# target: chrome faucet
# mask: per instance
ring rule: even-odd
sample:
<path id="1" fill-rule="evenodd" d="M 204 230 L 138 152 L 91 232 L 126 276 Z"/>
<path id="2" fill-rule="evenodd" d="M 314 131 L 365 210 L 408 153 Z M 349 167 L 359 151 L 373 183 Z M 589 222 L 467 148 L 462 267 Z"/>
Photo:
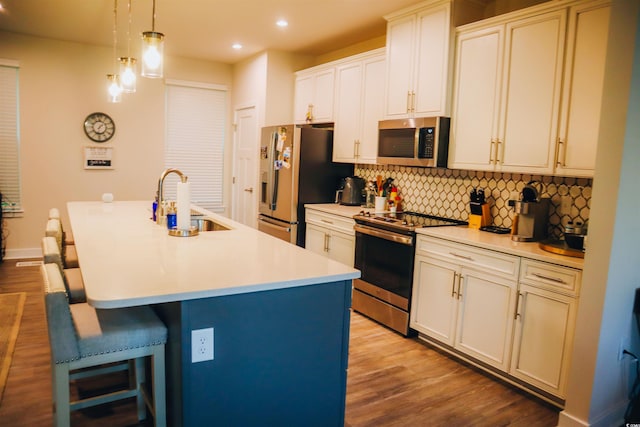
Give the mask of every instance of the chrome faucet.
<path id="1" fill-rule="evenodd" d="M 172 168 L 168 168 L 163 171 L 160 176 L 158 182 L 158 188 L 157 192 L 158 196 L 158 201 L 156 215 L 156 223 L 163 225 L 166 221 L 166 215 L 164 203 L 163 188 L 164 179 L 171 173 L 176 173 L 180 178 L 183 183 L 187 183 L 187 177 L 182 172 L 177 169 Z"/>

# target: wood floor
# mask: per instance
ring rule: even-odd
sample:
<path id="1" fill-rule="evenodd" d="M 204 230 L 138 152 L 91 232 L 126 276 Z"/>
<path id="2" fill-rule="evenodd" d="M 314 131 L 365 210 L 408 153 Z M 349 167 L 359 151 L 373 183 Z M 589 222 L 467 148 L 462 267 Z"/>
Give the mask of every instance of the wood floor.
<path id="1" fill-rule="evenodd" d="M 474 369 L 459 363 L 414 339 L 407 339 L 355 313 L 352 315 L 345 427 L 384 426 L 504 426 L 551 427 L 557 425 L 558 415 L 557 409 L 515 388 L 493 379 Z M 0 404 L 0 426 L 32 426 L 47 427 L 52 425 L 51 384 L 48 338 L 46 330 L 42 289 L 38 267 L 16 267 L 16 260 L 5 260 L 0 266 L 0 293 L 27 291 L 27 298 L 13 360 L 3 398 Z M 71 426 L 138 426 L 133 403 L 125 401 L 83 411 L 73 412 Z"/>

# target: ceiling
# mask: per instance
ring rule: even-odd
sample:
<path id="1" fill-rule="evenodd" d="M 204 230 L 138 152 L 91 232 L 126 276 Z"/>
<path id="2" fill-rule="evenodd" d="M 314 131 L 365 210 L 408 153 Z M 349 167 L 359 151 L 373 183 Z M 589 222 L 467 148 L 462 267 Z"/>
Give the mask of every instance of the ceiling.
<path id="1" fill-rule="evenodd" d="M 316 56 L 386 34 L 386 22 L 382 16 L 416 3 L 421 0 L 156 0 L 156 13 L 155 30 L 165 34 L 165 54 L 202 59 L 232 64 L 259 52 L 270 49 Z M 0 30 L 67 41 L 107 46 L 113 46 L 114 0 L 0 0 Z M 134 58 L 139 48 L 139 33 L 152 30 L 153 0 L 131 0 L 130 51 Z M 127 56 L 128 0 L 117 0 L 117 23 L 118 55 Z M 276 20 L 284 18 L 290 23 L 286 28 L 276 27 Z M 232 49 L 232 43 L 241 43 L 244 47 L 240 50 Z"/>

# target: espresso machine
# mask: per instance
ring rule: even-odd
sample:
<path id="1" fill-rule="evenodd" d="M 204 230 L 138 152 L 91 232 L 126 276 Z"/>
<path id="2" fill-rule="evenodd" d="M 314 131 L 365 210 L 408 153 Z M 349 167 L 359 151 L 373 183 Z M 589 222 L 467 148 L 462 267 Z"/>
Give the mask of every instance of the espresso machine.
<path id="1" fill-rule="evenodd" d="M 547 235 L 548 216 L 550 201 L 549 197 L 541 198 L 538 197 L 538 193 L 532 185 L 527 185 L 521 195 L 521 199 L 517 201 L 510 201 L 509 205 L 513 207 L 515 214 L 512 227 L 511 236 L 513 241 L 524 242 L 536 241 L 544 239 Z"/>

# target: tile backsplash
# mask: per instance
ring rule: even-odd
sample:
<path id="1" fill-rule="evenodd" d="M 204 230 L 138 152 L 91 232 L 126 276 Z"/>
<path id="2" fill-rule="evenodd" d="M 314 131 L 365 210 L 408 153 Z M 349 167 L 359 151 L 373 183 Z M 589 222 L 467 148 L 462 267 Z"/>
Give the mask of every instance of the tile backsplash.
<path id="1" fill-rule="evenodd" d="M 534 181 L 543 197 L 549 197 L 551 201 L 549 212 L 549 234 L 555 237 L 561 237 L 564 225 L 569 221 L 579 221 L 586 224 L 589 217 L 592 186 L 592 179 L 509 173 L 488 172 L 435 168 L 425 168 L 398 166 L 370 165 L 356 165 L 355 174 L 367 180 L 375 181 L 377 175 L 394 178 L 402 198 L 403 209 L 462 220 L 469 220 L 469 194 L 473 188 L 483 188 L 491 210 L 493 225 L 511 228 L 514 214 L 508 202 L 514 192 L 519 194 L 527 183 Z M 561 208 L 564 196 L 568 196 L 570 206 L 566 213 Z"/>

